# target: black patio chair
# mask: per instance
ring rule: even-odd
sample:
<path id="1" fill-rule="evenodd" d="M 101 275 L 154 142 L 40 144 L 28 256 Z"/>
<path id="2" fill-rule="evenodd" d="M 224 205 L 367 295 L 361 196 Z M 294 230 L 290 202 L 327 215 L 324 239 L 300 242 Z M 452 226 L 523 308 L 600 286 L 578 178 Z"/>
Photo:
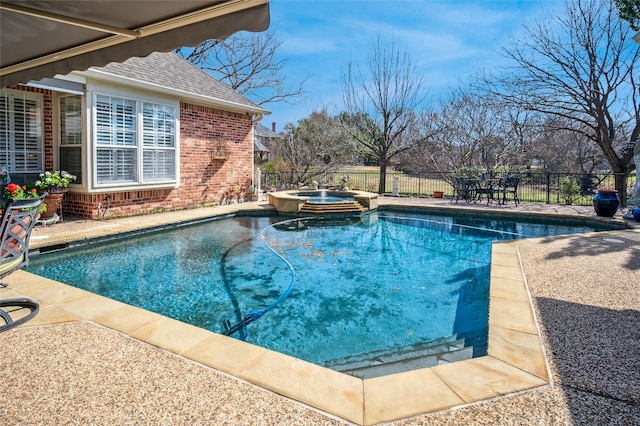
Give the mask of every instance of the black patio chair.
<path id="1" fill-rule="evenodd" d="M 498 197 L 502 196 L 501 204 L 505 204 L 507 200 L 507 195 L 511 196 L 516 206 L 517 206 L 520 201 L 517 193 L 520 177 L 516 176 L 508 176 L 501 179 L 498 188 Z"/>
<path id="2" fill-rule="evenodd" d="M 25 298 L 13 298 L 9 299 L 4 299 L 0 300 L 0 319 L 5 322 L 0 327 L 0 332 L 2 332 L 18 326 L 28 321 L 37 315 L 39 311 L 39 304 L 31 299 Z M 29 312 L 25 314 L 23 312 L 26 308 Z M 13 314 L 16 318 L 12 317 Z"/>
<path id="3" fill-rule="evenodd" d="M 28 246 L 30 237 L 33 229 L 36 223 L 36 217 L 46 194 L 44 194 L 37 198 L 14 200 L 16 199 L 9 199 L 3 208 L 2 213 L 0 236 L 0 280 L 16 270 L 28 265 L 29 260 L 28 255 Z"/>
<path id="4" fill-rule="evenodd" d="M 464 178 L 458 177 L 452 177 L 451 181 L 454 189 L 454 194 L 451 201 L 452 203 L 455 198 L 456 204 L 460 198 L 461 198 L 468 203 L 474 200 L 476 196 L 477 183 L 477 179 Z"/>
<path id="5" fill-rule="evenodd" d="M 36 217 L 46 194 L 36 198 L 15 200 L 10 198 L 4 206 L 2 212 L 0 236 L 0 279 L 29 264 L 28 249 L 29 240 L 36 221 Z M 7 330 L 23 323 L 34 317 L 39 311 L 38 303 L 30 299 L 24 298 L 0 299 L 0 319 L 5 322 L 0 327 L 0 332 Z M 30 313 L 23 315 L 23 309 L 28 309 Z M 6 287 L 6 284 L 0 283 L 0 287 Z"/>

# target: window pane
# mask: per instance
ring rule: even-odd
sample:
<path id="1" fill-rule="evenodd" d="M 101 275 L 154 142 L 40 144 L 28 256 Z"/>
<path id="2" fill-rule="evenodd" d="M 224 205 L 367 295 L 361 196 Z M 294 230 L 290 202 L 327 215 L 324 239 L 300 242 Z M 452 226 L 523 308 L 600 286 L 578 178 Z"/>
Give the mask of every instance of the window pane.
<path id="1" fill-rule="evenodd" d="M 175 128 L 174 109 L 168 106 L 143 103 L 143 139 L 145 147 L 175 147 Z"/>
<path id="2" fill-rule="evenodd" d="M 176 175 L 175 159 L 175 125 L 174 108 L 169 106 L 145 103 L 144 102 L 142 107 L 143 123 L 143 179 L 145 182 L 166 181 L 174 180 Z"/>
<path id="3" fill-rule="evenodd" d="M 137 141 L 136 130 L 136 114 L 135 101 L 117 98 L 102 96 L 97 96 L 96 105 L 96 141 L 98 145 L 136 146 Z"/>
<path id="4" fill-rule="evenodd" d="M 78 95 L 62 97 L 60 100 L 60 140 L 62 145 L 80 145 L 82 141 L 82 98 Z"/>
<path id="5" fill-rule="evenodd" d="M 74 183 L 81 184 L 83 179 L 82 170 L 82 152 L 81 147 L 77 146 L 64 146 L 60 148 L 60 166 L 62 170 L 64 170 L 77 177 Z"/>
<path id="6" fill-rule="evenodd" d="M 100 184 L 114 183 L 137 182 L 136 169 L 137 158 L 135 149 L 118 148 L 108 149 L 101 148 L 97 150 L 97 183 Z"/>
<path id="7" fill-rule="evenodd" d="M 145 149 L 143 157 L 143 178 L 145 182 L 175 180 L 175 150 L 151 150 Z"/>

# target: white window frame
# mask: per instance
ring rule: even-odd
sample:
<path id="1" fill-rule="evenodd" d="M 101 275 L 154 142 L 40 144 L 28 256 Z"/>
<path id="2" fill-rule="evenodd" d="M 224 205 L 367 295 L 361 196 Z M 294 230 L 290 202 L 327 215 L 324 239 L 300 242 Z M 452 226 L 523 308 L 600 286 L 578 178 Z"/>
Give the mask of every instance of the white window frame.
<path id="1" fill-rule="evenodd" d="M 84 132 L 86 106 L 85 105 L 85 96 L 78 94 L 69 94 L 65 93 L 56 96 L 57 114 L 57 129 L 58 151 L 57 162 L 60 166 L 59 168 L 65 170 L 70 173 L 77 176 L 77 180 L 72 183 L 75 185 L 84 185 L 87 179 L 87 171 L 85 157 L 84 153 L 86 152 L 85 143 L 85 130 Z M 79 117 L 68 117 L 71 122 L 69 127 L 73 129 L 74 125 L 79 125 L 79 138 L 70 144 L 62 131 L 68 127 L 62 124 L 64 113 L 62 107 L 62 103 L 64 99 L 78 97 L 80 101 Z M 70 170 L 62 165 L 62 152 L 67 149 L 79 149 L 80 174 L 75 170 Z M 77 119 L 77 123 L 72 122 Z"/>
<path id="2" fill-rule="evenodd" d="M 6 151 L 8 158 L 4 159 L 0 159 L 0 162 L 5 162 L 8 164 L 0 164 L 0 166 L 4 167 L 12 174 L 27 175 L 43 173 L 45 157 L 44 148 L 44 97 L 42 94 L 24 91 L 7 89 L 1 89 L 0 94 L 9 100 L 6 111 L 7 117 L 5 118 L 9 123 L 8 128 L 1 132 L 0 137 L 11 146 Z M 32 133 L 28 136 L 35 137 L 37 146 L 35 150 L 25 150 L 21 153 L 26 157 L 35 154 L 37 163 L 35 169 L 21 168 L 17 168 L 17 159 L 20 155 L 20 151 L 15 148 L 15 137 L 18 132 L 16 128 L 15 113 L 13 106 L 13 99 L 20 98 L 26 101 L 30 101 L 35 103 L 35 112 L 25 127 L 25 132 Z"/>
<path id="3" fill-rule="evenodd" d="M 132 91 L 122 92 L 115 90 L 100 90 L 93 93 L 92 98 L 92 124 L 91 128 L 93 144 L 91 164 L 93 164 L 92 171 L 93 188 L 97 189 L 116 188 L 120 189 L 133 188 L 138 189 L 168 187 L 177 187 L 179 180 L 179 122 L 180 107 L 178 101 L 155 97 Z M 130 145 L 115 143 L 108 145 L 99 143 L 98 99 L 108 98 L 132 103 L 134 107 L 135 127 L 131 129 L 130 135 L 133 135 L 134 143 Z M 99 154 L 106 146 L 113 150 L 130 150 L 135 151 L 135 170 L 131 180 L 99 182 L 98 175 Z M 149 105 L 172 112 L 173 116 L 172 124 L 173 128 L 173 146 L 162 146 L 162 140 L 166 140 L 167 136 L 155 132 L 151 139 L 147 138 L 145 143 L 145 135 L 149 135 L 149 129 L 144 127 L 144 107 Z M 169 163 L 166 167 L 173 168 L 173 178 L 159 178 L 153 179 L 145 178 L 144 172 L 145 153 L 154 152 L 161 157 L 173 154 L 173 164 Z M 159 130 L 163 125 L 159 125 L 151 131 Z M 149 143 L 155 143 L 157 146 L 150 146 Z M 120 143 L 125 141 L 121 138 Z"/>

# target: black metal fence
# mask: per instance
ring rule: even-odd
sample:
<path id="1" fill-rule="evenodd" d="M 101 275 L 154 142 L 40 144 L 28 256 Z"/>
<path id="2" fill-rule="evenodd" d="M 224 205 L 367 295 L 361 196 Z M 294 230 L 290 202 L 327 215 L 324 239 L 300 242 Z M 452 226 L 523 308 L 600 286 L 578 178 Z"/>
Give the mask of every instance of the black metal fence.
<path id="1" fill-rule="evenodd" d="M 521 202 L 567 204 L 566 194 L 560 190 L 560 183 L 563 178 L 570 178 L 577 186 L 577 192 L 571 199 L 573 205 L 591 205 L 593 197 L 597 189 L 606 188 L 615 188 L 615 174 L 611 172 L 605 172 L 592 174 L 559 173 L 532 171 L 509 172 L 510 176 L 518 176 L 520 180 L 517 192 Z M 393 194 L 397 184 L 397 195 L 411 197 L 433 197 L 435 192 L 443 192 L 444 196 L 450 198 L 454 195 L 453 185 L 449 184 L 451 173 L 427 172 L 412 174 L 407 174 L 388 171 L 384 194 Z M 331 188 L 342 184 L 343 176 L 348 176 L 348 188 L 374 192 L 378 192 L 380 172 L 337 171 L 319 175 L 314 178 L 321 188 Z M 296 188 L 296 184 L 290 182 L 290 174 L 262 173 L 261 184 L 263 190 L 278 190 Z M 635 173 L 626 174 L 628 192 L 627 197 L 631 194 L 636 180 Z"/>

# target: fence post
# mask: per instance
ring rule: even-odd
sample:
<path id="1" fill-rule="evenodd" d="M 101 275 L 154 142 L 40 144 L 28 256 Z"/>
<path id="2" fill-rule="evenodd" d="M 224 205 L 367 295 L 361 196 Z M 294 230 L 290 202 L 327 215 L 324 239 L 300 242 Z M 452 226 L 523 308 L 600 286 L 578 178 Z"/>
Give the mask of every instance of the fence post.
<path id="1" fill-rule="evenodd" d="M 551 172 L 547 171 L 546 178 L 546 185 L 547 189 L 546 194 L 546 204 L 550 204 L 550 200 L 551 182 L 550 173 Z"/>
<path id="2" fill-rule="evenodd" d="M 396 196 L 395 197 L 399 196 L 399 179 L 397 175 L 394 175 L 392 179 L 393 179 L 392 196 Z"/>

